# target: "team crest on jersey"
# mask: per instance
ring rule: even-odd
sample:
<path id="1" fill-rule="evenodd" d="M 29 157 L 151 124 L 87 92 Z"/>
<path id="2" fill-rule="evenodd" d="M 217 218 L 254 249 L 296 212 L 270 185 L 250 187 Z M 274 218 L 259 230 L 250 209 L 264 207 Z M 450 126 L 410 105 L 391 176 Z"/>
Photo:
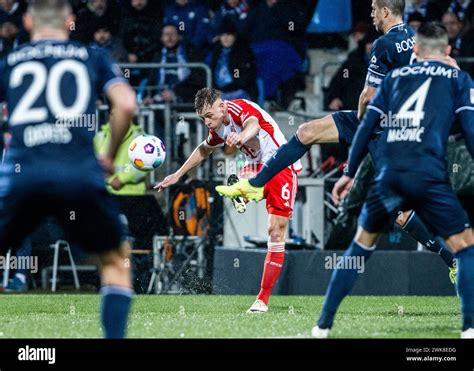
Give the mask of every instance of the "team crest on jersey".
<path id="1" fill-rule="evenodd" d="M 474 104 L 474 89 L 470 89 L 470 98 L 471 104 Z"/>
<path id="2" fill-rule="evenodd" d="M 371 59 L 371 63 L 374 64 L 378 61 L 377 60 L 376 56 L 373 56 Z"/>

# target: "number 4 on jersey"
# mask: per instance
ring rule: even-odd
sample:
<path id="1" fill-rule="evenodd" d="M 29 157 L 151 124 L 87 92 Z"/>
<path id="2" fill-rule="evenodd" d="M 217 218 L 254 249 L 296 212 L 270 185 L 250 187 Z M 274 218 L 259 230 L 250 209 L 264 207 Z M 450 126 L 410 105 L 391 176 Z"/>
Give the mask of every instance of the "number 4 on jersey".
<path id="1" fill-rule="evenodd" d="M 419 127 L 423 119 L 425 114 L 424 107 L 426 99 L 432 79 L 433 78 L 429 78 L 409 97 L 401 107 L 397 115 L 397 120 L 405 123 L 412 127 Z M 414 106 L 413 110 L 409 109 Z"/>

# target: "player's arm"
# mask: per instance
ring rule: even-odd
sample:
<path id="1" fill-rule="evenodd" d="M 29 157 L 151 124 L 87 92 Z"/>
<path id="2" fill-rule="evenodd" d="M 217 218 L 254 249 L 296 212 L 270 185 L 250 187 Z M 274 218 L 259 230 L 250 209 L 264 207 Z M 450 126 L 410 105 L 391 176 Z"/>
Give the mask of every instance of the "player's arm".
<path id="1" fill-rule="evenodd" d="M 128 131 L 136 109 L 135 94 L 132 88 L 128 84 L 122 83 L 118 83 L 111 86 L 107 91 L 107 98 L 109 99 L 111 106 L 110 122 L 111 126 L 111 138 L 108 150 L 104 158 L 102 158 L 102 164 L 108 173 L 113 173 L 113 162 L 123 138 Z"/>
<path id="2" fill-rule="evenodd" d="M 390 48 L 379 39 L 374 43 L 370 57 L 370 62 L 367 73 L 365 85 L 359 97 L 358 110 L 358 117 L 360 122 L 364 116 L 367 106 L 375 95 L 378 88 L 389 71 L 388 55 Z"/>
<path id="3" fill-rule="evenodd" d="M 358 109 L 358 116 L 359 120 L 363 120 L 362 119 L 366 110 L 366 108 L 369 103 L 375 95 L 377 87 L 371 86 L 366 85 L 362 91 L 359 98 Z"/>
<path id="4" fill-rule="evenodd" d="M 98 87 L 105 93 L 110 103 L 110 110 L 111 140 L 107 151 L 100 159 L 102 165 L 104 169 L 110 176 L 114 171 L 113 162 L 123 138 L 127 132 L 136 110 L 136 98 L 135 93 L 123 76 L 122 72 L 118 66 L 112 61 L 108 53 L 104 52 L 93 52 L 97 65 Z"/>
<path id="5" fill-rule="evenodd" d="M 346 197 L 352 186 L 353 180 L 361 162 L 368 152 L 368 144 L 377 126 L 387 110 L 385 97 L 387 96 L 386 89 L 386 81 L 377 92 L 374 98 L 368 106 L 367 104 L 367 111 L 363 119 L 356 132 L 350 152 L 346 174 L 342 176 L 334 186 L 332 193 L 333 202 L 337 204 L 344 198 Z"/>
<path id="6" fill-rule="evenodd" d="M 213 152 L 213 148 L 207 146 L 204 140 L 200 145 L 196 147 L 190 156 L 182 166 L 174 173 L 169 175 L 161 182 L 157 184 L 154 188 L 160 191 L 165 188 L 177 183 L 181 178 L 191 170 L 199 165 Z"/>
<path id="7" fill-rule="evenodd" d="M 375 107 L 369 105 L 365 116 L 362 122 L 359 126 L 355 135 L 349 156 L 348 164 L 346 173 L 336 182 L 332 191 L 332 196 L 333 202 L 337 205 L 340 201 L 346 197 L 352 187 L 353 179 L 362 161 L 368 152 L 368 145 L 375 128 L 380 121 L 381 115 L 381 111 Z"/>
<path id="8" fill-rule="evenodd" d="M 237 151 L 237 148 L 235 146 L 231 146 L 225 145 L 223 150 L 224 154 L 224 155 L 229 156 L 235 155 Z"/>
<path id="9" fill-rule="evenodd" d="M 376 127 L 379 123 L 383 112 L 376 107 L 369 105 L 367 112 L 362 122 L 358 128 L 350 151 L 346 176 L 347 176 L 353 179 L 362 161 L 368 152 L 368 145 Z"/>
<path id="10" fill-rule="evenodd" d="M 252 116 L 247 119 L 243 124 L 243 130 L 238 134 L 233 132 L 228 135 L 226 139 L 226 144 L 229 146 L 235 146 L 244 144 L 248 141 L 256 136 L 260 130 L 260 126 L 257 118 Z"/>
<path id="11" fill-rule="evenodd" d="M 474 159 L 474 86 L 472 81 L 467 74 L 463 74 L 462 78 L 463 80 L 460 84 L 458 92 L 456 94 L 459 100 L 458 107 L 456 110 L 461 126 L 467 149 L 470 153 L 472 158 Z"/>
<path id="12" fill-rule="evenodd" d="M 464 138 L 465 140 L 466 146 L 471 155 L 471 156 L 474 161 L 474 107 L 470 110 L 466 109 L 460 112 L 459 111 L 459 116 L 463 133 Z"/>

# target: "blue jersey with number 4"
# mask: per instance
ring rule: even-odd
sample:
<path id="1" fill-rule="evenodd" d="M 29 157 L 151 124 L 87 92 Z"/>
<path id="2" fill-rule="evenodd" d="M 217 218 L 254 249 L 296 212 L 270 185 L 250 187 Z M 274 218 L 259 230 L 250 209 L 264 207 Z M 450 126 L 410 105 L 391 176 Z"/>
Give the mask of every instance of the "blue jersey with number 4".
<path id="1" fill-rule="evenodd" d="M 366 114 L 356 134 L 349 161 L 349 176 L 354 176 L 358 166 L 365 153 L 372 132 L 378 127 L 382 129 L 377 146 L 378 168 L 381 172 L 385 169 L 412 172 L 421 172 L 434 179 L 448 179 L 446 160 L 447 143 L 455 118 L 459 119 L 466 143 L 471 155 L 474 155 L 474 91 L 471 78 L 466 72 L 458 70 L 446 64 L 436 61 L 424 61 L 393 70 L 387 75 L 372 102 L 368 105 Z"/>
<path id="2" fill-rule="evenodd" d="M 12 136 L 10 148 L 7 154 L 4 174 L 15 174 L 53 176 L 83 171 L 101 176 L 102 172 L 96 159 L 93 147 L 93 138 L 97 124 L 95 106 L 98 96 L 117 83 L 126 83 L 118 66 L 114 64 L 106 53 L 91 49 L 77 42 L 52 40 L 44 40 L 26 44 L 13 51 L 0 62 L 0 99 L 6 101 L 9 115 L 9 130 Z"/>

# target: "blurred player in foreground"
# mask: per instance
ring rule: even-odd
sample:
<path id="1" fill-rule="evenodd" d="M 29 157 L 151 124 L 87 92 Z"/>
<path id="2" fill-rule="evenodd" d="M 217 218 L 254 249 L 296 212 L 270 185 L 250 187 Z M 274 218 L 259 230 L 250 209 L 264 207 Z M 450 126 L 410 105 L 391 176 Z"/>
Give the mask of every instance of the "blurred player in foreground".
<path id="1" fill-rule="evenodd" d="M 459 119 L 468 150 L 474 158 L 474 89 L 469 75 L 445 63 L 445 58 L 450 52 L 447 33 L 444 27 L 436 23 L 428 23 L 418 28 L 414 50 L 418 63 L 392 70 L 385 78 L 376 96 L 367 107 L 367 113 L 356 133 L 349 158 L 348 172 L 336 184 L 333 192 L 339 199 L 348 192 L 358 167 L 367 152 L 370 139 L 374 132 L 382 130 L 377 146 L 378 165 L 374 183 L 370 189 L 359 218 L 359 225 L 355 238 L 344 255 L 345 260 L 357 259 L 368 260 L 374 250 L 380 233 L 394 221 L 399 211 L 412 209 L 431 224 L 436 234 L 442 236 L 458 261 L 457 290 L 460 298 L 463 323 L 461 337 L 474 339 L 474 235 L 467 215 L 456 196 L 449 181 L 446 159 L 448 136 L 455 120 Z M 338 306 L 354 285 L 357 278 L 357 271 L 346 267 L 343 262 L 334 269 L 320 317 L 312 332 L 314 337 L 328 337 Z"/>
<path id="2" fill-rule="evenodd" d="M 195 99 L 195 108 L 197 113 L 203 120 L 209 131 L 208 137 L 193 152 L 186 162 L 174 173 L 168 176 L 155 187 L 159 190 L 177 183 L 184 175 L 197 166 L 218 147 L 237 147 L 246 156 L 246 165 L 241 171 L 240 176 L 247 176 L 255 174 L 286 140 L 276 123 L 270 115 L 254 103 L 246 100 L 222 100 L 220 91 L 214 89 L 204 88 L 197 92 Z M 275 284 L 282 269 L 285 252 L 285 240 L 289 217 L 291 216 L 297 189 L 297 178 L 296 173 L 302 169 L 298 161 L 280 171 L 265 187 L 263 191 L 263 196 L 266 200 L 266 207 L 269 215 L 268 222 L 268 251 L 266 257 L 260 291 L 255 302 L 249 309 L 247 313 L 263 313 L 268 311 L 268 303 L 271 291 Z M 237 209 L 243 205 L 234 203 Z"/>
<path id="3" fill-rule="evenodd" d="M 113 174 L 113 161 L 122 138 L 127 131 L 135 110 L 135 96 L 118 67 L 111 62 L 107 54 L 90 49 L 79 43 L 69 41 L 69 29 L 74 20 L 68 0 L 32 0 L 24 19 L 25 28 L 31 33 L 31 42 L 10 53 L 0 64 L 0 99 L 7 102 L 9 114 L 9 126 L 12 137 L 10 147 L 0 173 L 0 252 L 5 252 L 9 246 L 16 246 L 48 215 L 55 216 L 64 229 L 68 240 L 76 242 L 86 250 L 97 254 L 101 273 L 102 289 L 101 318 L 106 338 L 120 338 L 124 336 L 132 295 L 129 262 L 129 247 L 122 239 L 122 227 L 118 218 L 118 210 L 105 189 L 105 173 Z M 98 94 L 105 92 L 113 109 L 112 138 L 108 152 L 98 161 L 94 153 L 93 142 L 94 131 L 89 124 L 96 121 L 95 104 Z"/>
<path id="4" fill-rule="evenodd" d="M 218 192 L 227 197 L 244 197 L 251 199 L 258 200 L 262 198 L 262 187 L 277 173 L 282 169 L 298 160 L 310 149 L 313 144 L 332 143 L 345 143 L 350 145 L 368 104 L 388 72 L 395 68 L 410 64 L 414 59 L 412 51 L 415 41 L 413 37 L 414 31 L 402 22 L 405 6 L 405 0 L 372 0 L 372 18 L 376 30 L 385 33 L 374 42 L 371 53 L 365 86 L 360 95 L 358 111 L 340 111 L 312 121 L 302 124 L 295 135 L 284 145 L 277 152 L 262 168 L 256 176 L 246 180 L 242 180 L 228 187 L 218 186 Z M 453 254 L 440 242 L 426 226 L 416 213 L 408 211 L 400 214 L 396 221 L 404 231 L 431 251 L 439 254 L 450 270 L 450 279 L 454 283 L 456 268 Z M 373 164 L 377 166 L 378 159 L 373 154 L 376 148 L 377 136 L 375 133 L 369 145 L 369 150 Z M 446 60 L 455 65 L 454 60 L 447 56 Z"/>

